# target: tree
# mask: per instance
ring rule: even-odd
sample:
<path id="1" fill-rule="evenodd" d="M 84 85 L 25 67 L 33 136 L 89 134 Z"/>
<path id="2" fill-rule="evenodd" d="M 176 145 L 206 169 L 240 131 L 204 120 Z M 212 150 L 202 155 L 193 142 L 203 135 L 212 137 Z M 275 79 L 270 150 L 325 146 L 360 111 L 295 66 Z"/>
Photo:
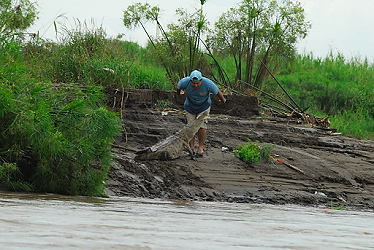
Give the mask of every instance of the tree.
<path id="1" fill-rule="evenodd" d="M 148 38 L 150 42 L 154 49 L 158 49 L 153 38 L 146 29 L 145 24 L 150 21 L 154 21 L 162 32 L 163 36 L 167 39 L 169 47 L 173 47 L 167 37 L 166 33 L 163 28 L 158 19 L 159 17 L 160 9 L 157 7 L 151 7 L 148 3 L 144 4 L 140 3 L 135 4 L 130 6 L 124 11 L 124 15 L 123 22 L 126 28 L 131 29 L 141 26 Z M 161 57 L 160 58 L 161 63 L 165 69 L 169 78 L 173 80 L 173 75 L 172 71 L 169 66 L 165 61 L 165 58 Z"/>
<path id="2" fill-rule="evenodd" d="M 176 12 L 179 18 L 177 23 L 168 25 L 168 31 L 164 30 L 158 21 L 159 9 L 148 4 L 143 5 L 139 3 L 128 7 L 124 14 L 124 23 L 126 27 L 131 28 L 141 25 L 147 34 L 150 41 L 153 46 L 156 57 L 160 60 L 167 72 L 169 77 L 173 82 L 179 78 L 187 75 L 190 70 L 198 68 L 208 75 L 220 82 L 227 84 L 231 82 L 231 87 L 238 90 L 244 90 L 248 84 L 259 88 L 263 81 L 270 73 L 269 67 L 277 68 L 277 60 L 292 59 L 295 54 L 294 46 L 298 40 L 305 37 L 310 26 L 305 20 L 303 7 L 298 3 L 294 3 L 290 0 L 243 0 L 236 8 L 232 8 L 220 17 L 213 30 L 209 29 L 207 20 L 203 12 L 203 6 L 206 1 L 200 0 L 201 6 L 196 12 L 191 14 L 180 8 Z M 230 80 L 215 58 L 218 54 L 227 57 L 233 57 L 235 61 L 235 74 L 234 79 Z M 162 38 L 152 38 L 145 28 L 144 23 L 151 20 L 155 21 L 162 32 Z M 212 73 L 213 65 L 217 67 L 218 77 Z M 213 64 L 208 64 L 208 56 L 213 60 Z M 204 40 L 205 32 L 210 35 Z"/>
<path id="3" fill-rule="evenodd" d="M 207 26 L 207 22 L 205 17 L 200 9 L 193 13 L 190 13 L 183 9 L 177 9 L 176 14 L 178 17 L 176 24 L 169 24 L 168 27 L 167 36 L 171 44 L 169 52 L 164 50 L 164 56 L 169 56 L 169 65 L 171 65 L 173 70 L 179 78 L 183 77 L 189 74 L 191 70 L 199 68 L 200 69 L 204 68 L 206 61 L 205 55 L 201 51 L 201 47 L 202 35 L 208 30 Z M 167 42 L 165 38 L 162 37 L 157 40 L 159 47 L 166 47 Z"/>
<path id="4" fill-rule="evenodd" d="M 24 31 L 28 28 L 33 24 L 37 17 L 36 5 L 28 0 L 2 0 L 0 3 L 0 35 L 3 39 L 11 36 L 18 32 Z"/>
<path id="5" fill-rule="evenodd" d="M 124 11 L 124 15 L 123 22 L 125 27 L 129 29 L 137 28 L 140 25 L 145 32 L 149 40 L 152 44 L 154 47 L 153 37 L 150 35 L 145 26 L 146 23 L 152 20 L 158 20 L 160 9 L 157 7 L 150 8 L 152 7 L 147 3 L 146 4 L 136 3 L 136 4 L 129 6 L 128 6 L 127 10 Z"/>
<path id="6" fill-rule="evenodd" d="M 206 26 L 207 22 L 205 17 L 203 14 L 203 6 L 207 0 L 200 0 L 201 8 L 194 13 L 190 14 L 186 10 L 180 9 L 176 10 L 176 14 L 179 16 L 177 24 L 168 24 L 168 32 L 163 28 L 159 21 L 159 15 L 160 9 L 157 7 L 152 7 L 148 4 L 137 3 L 128 7 L 124 12 L 124 26 L 130 29 L 140 26 L 142 27 L 148 37 L 154 53 L 160 61 L 165 69 L 170 80 L 175 83 L 179 79 L 185 76 L 193 69 L 200 68 L 204 60 L 200 51 L 201 34 L 208 28 Z M 145 23 L 150 21 L 155 22 L 160 31 L 162 36 L 157 38 L 151 36 L 145 27 Z"/>
<path id="7" fill-rule="evenodd" d="M 224 56 L 233 56 L 235 60 L 236 72 L 234 83 L 239 82 L 259 87 L 266 76 L 270 63 L 275 67 L 277 59 L 291 59 L 295 54 L 294 46 L 298 40 L 305 37 L 310 26 L 309 22 L 305 21 L 304 11 L 298 2 L 294 3 L 290 0 L 283 0 L 279 2 L 274 0 L 243 0 L 237 8 L 232 8 L 227 12 L 223 14 L 215 24 L 215 28 L 208 39 L 209 43 L 213 50 Z M 237 87 L 242 89 L 246 87 L 242 85 Z"/>

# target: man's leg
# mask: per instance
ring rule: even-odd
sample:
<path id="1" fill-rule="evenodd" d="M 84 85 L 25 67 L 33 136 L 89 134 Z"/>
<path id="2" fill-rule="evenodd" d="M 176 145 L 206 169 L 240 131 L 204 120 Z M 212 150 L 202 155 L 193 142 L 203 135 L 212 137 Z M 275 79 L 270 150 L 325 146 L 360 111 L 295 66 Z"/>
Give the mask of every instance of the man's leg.
<path id="1" fill-rule="evenodd" d="M 198 149 L 198 153 L 203 153 L 204 149 L 204 144 L 206 136 L 206 129 L 204 128 L 200 128 L 198 132 L 199 145 Z"/>

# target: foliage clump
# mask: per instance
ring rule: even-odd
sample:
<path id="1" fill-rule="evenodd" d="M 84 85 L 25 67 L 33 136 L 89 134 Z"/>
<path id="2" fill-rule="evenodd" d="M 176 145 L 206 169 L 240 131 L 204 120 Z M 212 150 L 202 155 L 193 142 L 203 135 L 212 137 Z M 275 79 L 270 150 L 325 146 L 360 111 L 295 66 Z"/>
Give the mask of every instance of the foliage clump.
<path id="1" fill-rule="evenodd" d="M 362 60 L 359 56 L 349 59 L 339 53 L 335 55 L 331 52 L 324 58 L 317 58 L 311 53 L 307 55 L 300 55 L 290 64 L 285 62 L 281 64 L 281 69 L 277 76 L 277 78 L 284 88 L 288 89 L 294 100 L 309 113 L 317 114 L 328 116 L 331 123 L 331 127 L 336 129 L 346 135 L 352 136 L 362 139 L 374 139 L 374 92 L 372 91 L 374 87 L 374 69 L 373 64 L 370 64 L 367 59 Z M 278 89 L 275 83 L 269 82 L 265 86 L 264 90 L 269 92 Z"/>
<path id="2" fill-rule="evenodd" d="M 121 127 L 118 115 L 105 109 L 105 97 L 100 87 L 79 87 L 75 85 L 39 83 L 34 78 L 30 77 L 28 67 L 22 59 L 19 45 L 15 42 L 8 42 L 4 41 L 1 45 L 4 52 L 0 57 L 0 187 L 8 190 L 46 192 L 75 195 L 104 195 L 104 185 L 110 165 L 111 157 L 111 144 L 120 131 Z"/>
<path id="3" fill-rule="evenodd" d="M 255 162 L 264 161 L 266 162 L 270 160 L 271 151 L 273 147 L 273 145 L 268 143 L 261 146 L 260 146 L 258 141 L 252 142 L 252 140 L 251 139 L 247 139 L 247 143 L 243 145 L 241 144 L 238 145 L 238 148 L 233 149 L 234 155 L 235 157 L 239 158 L 245 162 L 249 162 L 251 163 Z"/>
<path id="4" fill-rule="evenodd" d="M 32 25 L 37 18 L 37 13 L 35 4 L 27 0 L 2 0 L 0 3 L 0 39 L 11 39 L 14 35 L 18 35 L 22 36 L 22 32 Z"/>
<path id="5" fill-rule="evenodd" d="M 85 85 L 115 88 L 164 89 L 171 89 L 172 86 L 165 76 L 164 70 L 151 60 L 145 60 L 148 56 L 146 51 L 136 43 L 124 41 L 117 39 L 108 38 L 106 32 L 102 27 L 96 28 L 88 28 L 86 24 L 81 24 L 72 31 L 62 27 L 59 36 L 60 42 L 56 43 L 35 39 L 26 44 L 23 55 L 38 78 L 44 78 L 55 83 L 71 83 Z"/>

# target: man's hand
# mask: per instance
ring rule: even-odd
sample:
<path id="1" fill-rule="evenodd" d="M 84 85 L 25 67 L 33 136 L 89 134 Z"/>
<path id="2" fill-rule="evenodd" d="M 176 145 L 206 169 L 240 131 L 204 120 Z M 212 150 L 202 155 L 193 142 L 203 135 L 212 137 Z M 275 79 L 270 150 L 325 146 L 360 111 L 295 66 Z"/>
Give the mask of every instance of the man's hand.
<path id="1" fill-rule="evenodd" d="M 223 95 L 221 91 L 219 90 L 217 95 L 219 99 L 219 102 L 224 104 L 225 102 L 226 104 L 226 99 Z"/>
<path id="2" fill-rule="evenodd" d="M 227 100 L 224 98 L 222 99 L 224 100 L 220 99 L 218 100 L 221 104 L 225 104 Z"/>

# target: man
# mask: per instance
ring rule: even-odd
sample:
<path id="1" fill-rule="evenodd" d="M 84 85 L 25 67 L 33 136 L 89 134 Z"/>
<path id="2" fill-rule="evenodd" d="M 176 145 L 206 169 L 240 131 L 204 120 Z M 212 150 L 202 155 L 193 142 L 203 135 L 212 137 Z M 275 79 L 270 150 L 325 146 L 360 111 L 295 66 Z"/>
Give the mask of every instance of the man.
<path id="1" fill-rule="evenodd" d="M 184 107 L 186 111 L 187 122 L 190 123 L 201 113 L 208 109 L 208 114 L 210 110 L 211 104 L 210 92 L 218 96 L 221 103 L 225 103 L 226 100 L 222 93 L 219 89 L 213 82 L 213 81 L 205 77 L 203 77 L 201 72 L 197 70 L 191 72 L 190 77 L 186 77 L 180 80 L 177 86 L 177 94 L 186 94 L 186 98 L 185 100 Z M 206 122 L 202 122 L 202 123 L 198 132 L 199 147 L 198 148 L 197 156 L 202 156 L 204 151 L 204 144 L 206 136 L 206 132 L 207 126 Z M 190 147 L 194 152 L 195 142 L 195 136 L 189 142 Z"/>

